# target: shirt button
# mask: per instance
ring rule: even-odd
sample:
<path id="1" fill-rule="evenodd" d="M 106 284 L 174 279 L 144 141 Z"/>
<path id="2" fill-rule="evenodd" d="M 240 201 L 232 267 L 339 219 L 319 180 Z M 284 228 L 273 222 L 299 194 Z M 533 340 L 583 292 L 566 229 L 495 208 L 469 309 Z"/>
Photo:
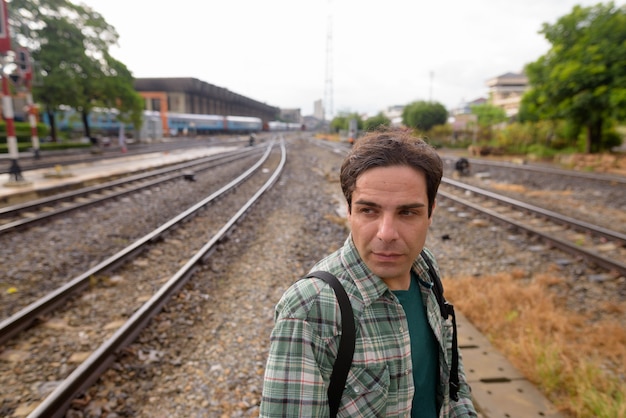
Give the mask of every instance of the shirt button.
<path id="1" fill-rule="evenodd" d="M 356 385 L 353 389 L 355 393 L 359 393 L 360 389 L 361 388 L 357 386 Z"/>
<path id="2" fill-rule="evenodd" d="M 402 332 L 403 332 L 403 327 L 399 327 L 399 331 Z"/>

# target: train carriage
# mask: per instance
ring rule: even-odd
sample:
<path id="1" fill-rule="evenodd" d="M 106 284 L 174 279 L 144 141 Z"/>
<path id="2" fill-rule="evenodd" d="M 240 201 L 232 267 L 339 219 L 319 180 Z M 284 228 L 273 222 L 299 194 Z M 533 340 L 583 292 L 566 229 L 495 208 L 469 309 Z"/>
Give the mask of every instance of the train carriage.
<path id="1" fill-rule="evenodd" d="M 263 125 L 262 120 L 259 118 L 254 117 L 232 116 L 226 116 L 226 127 L 228 131 L 245 132 L 257 132 L 261 130 Z"/>
<path id="2" fill-rule="evenodd" d="M 186 114 L 178 113 L 168 113 L 167 117 L 170 134 L 177 135 L 199 135 L 210 134 L 225 131 L 227 130 L 224 120 L 224 116 L 216 115 Z"/>
<path id="3" fill-rule="evenodd" d="M 184 136 L 207 135 L 221 133 L 245 133 L 258 132 L 263 129 L 263 121 L 259 118 L 255 117 L 176 113 L 169 112 L 163 117 L 160 112 L 152 111 L 144 111 L 141 129 L 137 133 L 130 123 L 125 126 L 126 135 L 132 135 L 134 131 L 139 140 L 144 140 L 160 138 L 164 136 Z M 96 108 L 91 111 L 88 120 L 92 135 L 110 137 L 114 137 L 118 135 L 120 124 L 118 120 L 118 111 L 114 109 L 104 109 Z M 56 126 L 61 132 L 66 132 L 71 136 L 79 136 L 84 130 L 80 113 L 71 108 L 64 106 L 55 113 Z M 46 113 L 44 113 L 44 122 L 50 124 Z M 167 131 L 163 130 L 167 124 Z"/>
<path id="4" fill-rule="evenodd" d="M 302 130 L 302 125 L 299 123 L 288 122 L 276 121 L 272 121 L 268 123 L 269 131 L 275 132 L 280 131 L 291 131 Z"/>

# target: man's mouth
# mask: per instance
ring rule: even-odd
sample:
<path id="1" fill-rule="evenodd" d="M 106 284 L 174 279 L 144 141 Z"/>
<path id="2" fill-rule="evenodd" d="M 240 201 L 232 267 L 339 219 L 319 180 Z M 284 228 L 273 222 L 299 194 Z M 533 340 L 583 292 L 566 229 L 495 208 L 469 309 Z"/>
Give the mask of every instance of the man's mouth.
<path id="1" fill-rule="evenodd" d="M 393 261 L 401 257 L 401 253 L 389 252 L 374 252 L 376 251 L 372 252 L 372 253 L 375 258 L 384 261 Z"/>

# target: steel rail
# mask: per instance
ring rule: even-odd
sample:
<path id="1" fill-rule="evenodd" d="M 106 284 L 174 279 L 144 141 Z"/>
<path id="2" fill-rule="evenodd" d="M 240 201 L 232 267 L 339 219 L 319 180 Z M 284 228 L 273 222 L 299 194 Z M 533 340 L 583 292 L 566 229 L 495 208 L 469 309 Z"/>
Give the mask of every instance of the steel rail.
<path id="1" fill-rule="evenodd" d="M 622 261 L 610 259 L 603 256 L 592 250 L 582 248 L 563 240 L 502 215 L 492 210 L 485 208 L 449 193 L 439 190 L 438 195 L 458 203 L 501 222 L 531 233 L 550 243 L 553 246 L 573 255 L 582 257 L 610 271 L 617 271 L 622 275 L 626 275 L 626 264 Z"/>
<path id="2" fill-rule="evenodd" d="M 622 245 L 626 245 L 626 234 L 611 230 L 580 220 L 573 218 L 536 206 L 473 186 L 444 177 L 442 183 L 450 185 L 499 202 L 507 204 L 517 209 L 521 209 L 528 212 L 535 214 L 553 221 L 573 228 L 582 232 L 586 232 L 612 240 Z"/>
<path id="3" fill-rule="evenodd" d="M 608 182 L 626 183 L 626 177 L 617 175 L 606 174 L 585 172 L 557 168 L 531 164 L 518 164 L 510 162 L 505 162 L 476 159 L 467 159 L 471 165 L 479 165 L 509 168 L 539 172 L 580 178 Z M 449 157 L 441 157 L 448 161 L 455 162 L 459 158 Z"/>
<path id="4" fill-rule="evenodd" d="M 148 144 L 127 144 L 127 153 L 121 153 L 117 146 L 100 148 L 95 155 L 90 148 L 58 150 L 40 150 L 40 158 L 36 159 L 33 152 L 21 152 L 19 157 L 24 175 L 28 176 L 28 171 L 50 168 L 60 165 L 64 166 L 94 162 L 111 161 L 127 157 L 154 153 L 193 148 L 200 146 L 213 147 L 231 144 L 242 145 L 247 143 L 247 139 L 231 139 L 216 141 L 212 141 L 207 138 L 169 142 L 159 142 Z M 0 174 L 9 174 L 10 165 L 6 154 L 0 154 Z M 3 166 L 5 159 L 8 163 Z"/>
<path id="5" fill-rule="evenodd" d="M 61 193 L 13 205 L 0 208 L 0 215 L 4 216 L 25 210 L 31 210 L 36 207 L 81 197 L 104 190 L 120 186 L 130 182 L 139 181 L 169 173 L 187 169 L 200 165 L 214 162 L 222 160 L 231 161 L 232 157 L 236 158 L 252 153 L 250 148 L 243 151 L 238 150 L 209 156 L 194 160 L 128 176 L 107 182 Z"/>
<path id="6" fill-rule="evenodd" d="M 0 323 L 0 345 L 11 339 L 15 335 L 31 326 L 38 318 L 53 310 L 66 301 L 68 297 L 88 286 L 90 278 L 94 275 L 108 272 L 138 255 L 147 245 L 160 237 L 169 230 L 194 215 L 201 209 L 220 196 L 233 189 L 249 177 L 268 159 L 274 143 L 270 143 L 262 157 L 251 167 L 238 177 L 207 197 L 176 216 L 115 254 L 111 256 L 85 272 L 75 277 L 65 284 L 47 295 L 23 308 Z"/>
<path id="7" fill-rule="evenodd" d="M 27 418 L 33 418 L 46 417 L 55 418 L 64 416 L 73 399 L 95 382 L 116 358 L 118 352 L 133 341 L 167 302 L 188 280 L 204 260 L 225 237 L 234 225 L 243 218 L 245 214 L 276 181 L 282 172 L 286 161 L 286 152 L 284 141 L 281 141 L 281 160 L 276 170 L 268 180 L 245 205 L 241 207 L 219 231 L 177 272 L 157 291 L 153 297 L 138 309 L 127 322 L 123 325 L 68 376 Z"/>
<path id="8" fill-rule="evenodd" d="M 186 175 L 182 170 L 194 168 L 195 172 L 204 171 L 214 167 L 216 163 L 222 164 L 254 154 L 254 152 L 248 151 L 235 155 L 209 157 L 168 168 L 152 171 L 98 185 L 88 187 L 54 196 L 23 204 L 7 207 L 5 213 L 15 216 L 15 214 L 32 208 L 35 209 L 46 205 L 55 204 L 80 197 L 90 196 L 89 201 L 78 202 L 70 206 L 58 207 L 53 210 L 39 213 L 28 217 L 9 222 L 0 226 L 0 234 L 28 226 L 59 215 L 79 209 L 84 208 L 142 190 L 163 183 L 174 180 Z M 92 196 L 100 192 L 140 181 L 144 181 L 134 187 L 126 187 L 122 190 L 97 197 Z M 145 181 L 152 177 L 157 177 L 150 181 Z M 205 168 L 197 168 L 205 164 Z"/>

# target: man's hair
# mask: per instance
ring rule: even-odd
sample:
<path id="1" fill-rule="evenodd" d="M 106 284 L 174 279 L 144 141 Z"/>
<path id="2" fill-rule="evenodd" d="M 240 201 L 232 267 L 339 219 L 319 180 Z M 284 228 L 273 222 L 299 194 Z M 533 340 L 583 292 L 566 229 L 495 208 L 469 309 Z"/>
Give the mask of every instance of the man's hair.
<path id="1" fill-rule="evenodd" d="M 435 199 L 443 173 L 443 164 L 441 159 L 434 148 L 407 130 L 399 129 L 384 128 L 368 133 L 358 140 L 342 164 L 340 175 L 340 181 L 343 193 L 348 204 L 349 211 L 351 211 L 352 195 L 355 189 L 357 178 L 365 171 L 376 167 L 407 166 L 424 173 L 427 187 L 428 205 L 428 216 L 431 216 Z"/>

